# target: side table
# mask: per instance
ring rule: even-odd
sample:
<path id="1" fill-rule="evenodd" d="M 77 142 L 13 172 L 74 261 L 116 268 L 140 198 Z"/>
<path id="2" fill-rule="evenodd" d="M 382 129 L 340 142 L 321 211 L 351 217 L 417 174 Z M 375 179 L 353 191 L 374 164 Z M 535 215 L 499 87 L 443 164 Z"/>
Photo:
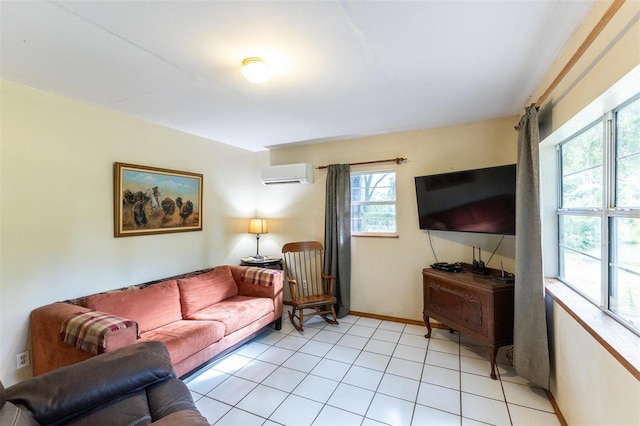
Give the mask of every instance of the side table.
<path id="1" fill-rule="evenodd" d="M 283 263 L 281 257 L 270 257 L 272 256 L 259 260 L 251 257 L 247 258 L 242 258 L 240 264 L 243 266 L 251 266 L 272 269 L 279 270 L 283 270 Z"/>

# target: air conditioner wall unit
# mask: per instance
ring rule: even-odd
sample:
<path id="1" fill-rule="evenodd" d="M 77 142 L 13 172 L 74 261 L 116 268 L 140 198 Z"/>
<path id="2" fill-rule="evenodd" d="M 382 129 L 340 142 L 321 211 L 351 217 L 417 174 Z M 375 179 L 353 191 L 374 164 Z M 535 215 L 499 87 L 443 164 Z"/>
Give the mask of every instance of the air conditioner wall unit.
<path id="1" fill-rule="evenodd" d="M 313 183 L 313 165 L 310 163 L 299 163 L 293 164 L 282 165 L 263 167 L 261 171 L 261 177 L 262 183 L 266 185 L 295 183 L 304 184 L 309 184 Z"/>

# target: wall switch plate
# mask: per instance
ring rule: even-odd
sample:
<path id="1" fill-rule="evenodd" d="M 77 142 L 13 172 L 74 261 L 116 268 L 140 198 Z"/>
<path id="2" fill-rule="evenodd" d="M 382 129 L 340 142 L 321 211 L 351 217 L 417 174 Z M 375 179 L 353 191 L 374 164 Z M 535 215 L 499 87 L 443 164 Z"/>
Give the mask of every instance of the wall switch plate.
<path id="1" fill-rule="evenodd" d="M 30 365 L 30 354 L 29 350 L 16 354 L 17 365 L 17 369 L 19 369 Z"/>

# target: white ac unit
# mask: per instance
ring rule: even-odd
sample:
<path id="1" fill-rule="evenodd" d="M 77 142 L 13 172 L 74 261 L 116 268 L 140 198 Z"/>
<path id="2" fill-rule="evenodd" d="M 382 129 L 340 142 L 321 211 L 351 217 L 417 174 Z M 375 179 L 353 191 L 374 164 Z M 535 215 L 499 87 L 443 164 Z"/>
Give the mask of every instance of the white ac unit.
<path id="1" fill-rule="evenodd" d="M 309 184 L 313 183 L 313 165 L 310 163 L 300 163 L 296 164 L 292 164 L 282 165 L 263 167 L 261 171 L 261 178 L 264 185 L 296 183 L 305 184 Z"/>

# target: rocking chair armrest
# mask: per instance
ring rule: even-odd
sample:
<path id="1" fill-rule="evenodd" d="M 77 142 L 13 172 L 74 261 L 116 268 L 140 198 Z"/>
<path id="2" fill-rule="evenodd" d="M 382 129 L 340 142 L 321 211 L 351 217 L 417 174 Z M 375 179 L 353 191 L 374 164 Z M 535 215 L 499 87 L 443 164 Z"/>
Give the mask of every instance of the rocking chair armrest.
<path id="1" fill-rule="evenodd" d="M 335 280 L 336 276 L 334 275 L 329 275 L 322 273 L 322 277 L 324 281 L 325 279 L 326 291 L 325 289 L 326 294 L 331 295 L 333 294 L 333 284 Z"/>
<path id="2" fill-rule="evenodd" d="M 291 298 L 294 300 L 297 299 L 297 280 L 289 278 L 288 280 Z"/>

